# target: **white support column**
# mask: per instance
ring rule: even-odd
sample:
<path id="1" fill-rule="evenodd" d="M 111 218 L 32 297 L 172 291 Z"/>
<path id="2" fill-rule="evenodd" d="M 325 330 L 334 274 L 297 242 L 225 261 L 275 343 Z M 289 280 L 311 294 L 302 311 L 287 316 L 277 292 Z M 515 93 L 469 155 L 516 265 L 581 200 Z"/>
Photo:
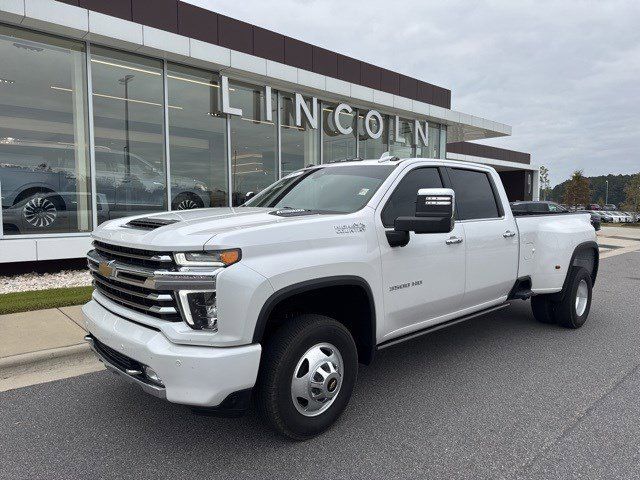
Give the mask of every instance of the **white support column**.
<path id="1" fill-rule="evenodd" d="M 277 144 L 277 179 L 282 178 L 283 174 L 282 166 L 281 143 L 281 136 L 282 118 L 281 111 L 283 103 L 282 100 L 282 93 L 278 91 L 277 96 L 276 108 L 277 128 L 276 134 Z"/>
<path id="2" fill-rule="evenodd" d="M 532 199 L 536 201 L 540 199 L 540 174 L 539 169 L 537 169 L 532 171 Z"/>
<path id="3" fill-rule="evenodd" d="M 89 149 L 90 171 L 91 196 L 92 214 L 92 229 L 96 229 L 98 225 L 98 197 L 96 177 L 95 139 L 93 103 L 92 69 L 91 58 L 91 45 L 87 41 L 86 46 L 86 55 L 87 95 L 87 109 L 89 133 Z M 108 200 L 103 207 L 109 209 Z"/>
<path id="4" fill-rule="evenodd" d="M 439 148 L 440 146 L 439 158 L 444 159 L 446 158 L 446 153 L 447 133 L 447 129 L 446 125 L 442 124 L 440 126 L 440 137 Z"/>
<path id="5" fill-rule="evenodd" d="M 164 136 L 165 158 L 165 178 L 166 186 L 167 208 L 169 212 L 172 208 L 171 204 L 172 200 L 171 177 L 171 165 L 170 150 L 169 115 L 168 85 L 167 68 L 167 61 L 164 59 L 163 66 L 163 95 L 164 125 Z"/>
<path id="6" fill-rule="evenodd" d="M 233 164 L 232 159 L 231 131 L 231 118 L 228 113 L 226 116 L 226 130 L 227 156 L 228 178 L 227 177 L 228 185 L 228 206 L 231 207 L 233 206 L 233 173 L 232 168 Z"/>

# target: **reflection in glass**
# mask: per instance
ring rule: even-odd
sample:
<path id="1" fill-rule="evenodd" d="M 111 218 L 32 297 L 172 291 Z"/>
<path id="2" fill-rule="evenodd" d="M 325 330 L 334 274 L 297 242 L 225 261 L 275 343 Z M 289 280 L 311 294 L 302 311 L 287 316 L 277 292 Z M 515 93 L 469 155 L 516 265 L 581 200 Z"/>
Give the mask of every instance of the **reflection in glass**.
<path id="1" fill-rule="evenodd" d="M 103 196 L 109 207 L 109 217 L 114 218 L 166 209 L 164 137 L 164 126 L 162 62 L 100 47 L 93 47 L 91 57 L 95 137 L 96 183 L 97 193 Z M 182 109 L 178 105 L 169 108 Z"/>
<path id="2" fill-rule="evenodd" d="M 323 132 L 322 134 L 323 150 L 323 164 L 331 161 L 356 157 L 357 126 L 356 125 L 357 116 L 355 109 L 351 114 L 344 111 L 340 112 L 340 123 L 345 128 L 352 127 L 352 133 L 348 135 L 340 133 L 335 124 L 334 111 L 337 105 L 322 103 Z"/>
<path id="3" fill-rule="evenodd" d="M 221 113 L 219 104 L 220 90 L 216 74 L 188 67 L 169 65 L 168 72 L 168 104 L 176 108 L 169 108 L 169 132 L 172 210 L 224 206 L 228 205 L 228 181 L 226 155 L 226 117 Z"/>
<path id="4" fill-rule="evenodd" d="M 422 144 L 421 138 L 416 148 L 416 157 L 429 158 L 439 158 L 440 154 L 439 152 L 440 146 L 440 132 L 438 124 L 428 124 L 428 145 L 426 146 Z"/>
<path id="5" fill-rule="evenodd" d="M 265 88 L 241 83 L 233 83 L 230 88 L 230 105 L 235 108 L 242 108 L 242 116 L 231 116 L 231 170 L 233 182 L 233 206 L 240 205 L 245 201 L 246 194 L 251 192 L 256 193 L 275 181 L 277 176 L 277 139 L 275 122 L 276 118 L 277 97 L 273 92 L 271 96 L 272 120 L 267 120 L 265 109 Z"/>
<path id="6" fill-rule="evenodd" d="M 3 226 L 5 235 L 46 233 L 82 232 L 91 230 L 91 201 L 85 78 L 86 57 L 83 44 L 17 29 L 0 26 L 0 177 L 0 184 L 2 192 Z"/>
<path id="7" fill-rule="evenodd" d="M 358 110 L 359 156 L 364 159 L 379 159 L 383 153 L 389 151 L 388 134 L 384 126 L 388 124 L 388 116 L 382 114 L 383 122 L 383 131 L 379 138 L 375 139 L 369 137 L 366 133 L 364 122 L 367 111 Z M 369 121 L 370 125 L 370 131 L 374 132 L 378 132 L 380 128 L 379 121 L 374 117 L 370 117 Z"/>
<path id="8" fill-rule="evenodd" d="M 390 154 L 402 158 L 410 158 L 414 156 L 414 151 L 413 147 L 414 137 L 413 129 L 414 125 L 412 120 L 400 119 L 399 124 L 399 135 L 397 139 L 395 138 L 396 134 L 395 123 L 395 117 L 391 116 L 388 123 L 389 125 L 389 148 Z"/>
<path id="9" fill-rule="evenodd" d="M 304 113 L 302 113 L 302 126 L 298 127 L 295 123 L 295 96 L 291 94 L 281 94 L 280 99 L 281 123 L 281 151 L 282 173 L 283 176 L 310 165 L 317 165 L 319 162 L 319 130 L 311 128 Z M 306 100 L 307 106 L 310 112 L 313 112 L 311 100 Z"/>

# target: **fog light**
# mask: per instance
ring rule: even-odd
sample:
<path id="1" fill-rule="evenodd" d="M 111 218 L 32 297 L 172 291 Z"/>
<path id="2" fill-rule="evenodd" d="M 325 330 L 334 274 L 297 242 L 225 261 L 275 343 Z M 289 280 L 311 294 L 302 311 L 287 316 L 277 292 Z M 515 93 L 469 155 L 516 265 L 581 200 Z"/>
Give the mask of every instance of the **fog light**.
<path id="1" fill-rule="evenodd" d="M 182 311 L 186 322 L 194 329 L 203 329 L 217 331 L 217 314 L 216 292 L 206 291 L 180 291 L 179 295 L 181 302 Z"/>
<path id="2" fill-rule="evenodd" d="M 153 382 L 158 384 L 160 385 L 164 385 L 162 381 L 155 370 L 148 366 L 144 366 L 143 370 L 147 378 Z"/>

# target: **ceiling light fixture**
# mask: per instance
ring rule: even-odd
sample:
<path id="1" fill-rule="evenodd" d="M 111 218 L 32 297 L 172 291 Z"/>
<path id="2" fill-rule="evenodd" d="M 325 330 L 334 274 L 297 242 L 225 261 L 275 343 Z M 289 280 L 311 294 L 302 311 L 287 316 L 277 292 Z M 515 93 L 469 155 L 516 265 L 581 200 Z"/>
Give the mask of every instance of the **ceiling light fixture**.
<path id="1" fill-rule="evenodd" d="M 160 76 L 161 72 L 152 71 L 136 67 L 121 64 L 95 59 L 91 59 L 91 62 L 103 65 L 124 69 L 135 71 L 152 75 Z"/>

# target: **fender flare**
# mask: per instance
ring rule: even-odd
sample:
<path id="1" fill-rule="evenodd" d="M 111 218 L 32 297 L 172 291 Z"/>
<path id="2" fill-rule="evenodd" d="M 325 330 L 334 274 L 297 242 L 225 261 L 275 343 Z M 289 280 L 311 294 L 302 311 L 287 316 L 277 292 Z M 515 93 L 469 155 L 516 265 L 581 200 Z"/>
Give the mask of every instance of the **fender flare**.
<path id="1" fill-rule="evenodd" d="M 257 319 L 252 340 L 253 343 L 259 343 L 262 341 L 267 323 L 275 307 L 283 301 L 298 294 L 325 287 L 346 286 L 355 286 L 363 288 L 367 296 L 371 313 L 370 331 L 371 339 L 370 351 L 365 363 L 369 363 L 373 358 L 377 343 L 376 328 L 377 318 L 374 297 L 369 283 L 363 277 L 346 275 L 344 276 L 337 276 L 323 277 L 300 282 L 285 287 L 273 293 L 267 300 L 262 307 Z"/>
<path id="2" fill-rule="evenodd" d="M 568 266 L 562 289 L 559 293 L 560 297 L 564 296 L 568 286 L 569 280 L 569 273 L 573 265 L 578 254 L 583 251 L 588 250 L 592 250 L 594 253 L 594 261 L 593 270 L 591 273 L 592 283 L 595 284 L 599 267 L 599 248 L 596 241 L 589 241 L 578 244 L 575 248 Z"/>

